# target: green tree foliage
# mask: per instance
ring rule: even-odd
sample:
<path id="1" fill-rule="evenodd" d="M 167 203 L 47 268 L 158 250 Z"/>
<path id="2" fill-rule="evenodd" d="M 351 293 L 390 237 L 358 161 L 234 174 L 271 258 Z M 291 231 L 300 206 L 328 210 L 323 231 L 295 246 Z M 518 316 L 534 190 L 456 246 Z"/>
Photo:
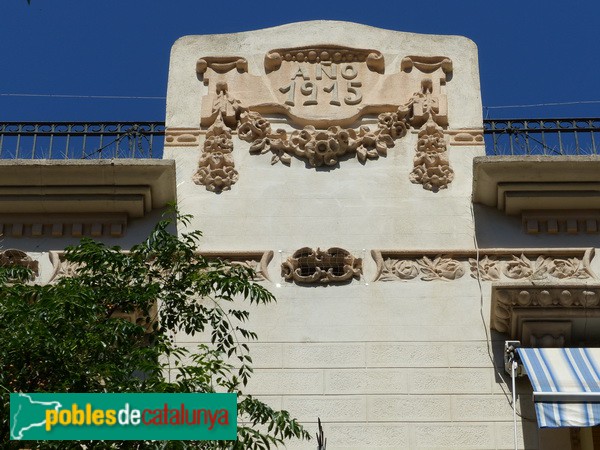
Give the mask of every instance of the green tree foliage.
<path id="1" fill-rule="evenodd" d="M 253 282 L 254 271 L 245 267 L 202 257 L 197 251 L 200 232 L 191 232 L 178 237 L 169 232 L 170 220 L 159 222 L 148 239 L 127 252 L 87 239 L 65 251 L 65 259 L 78 267 L 74 276 L 61 278 L 53 284 L 37 285 L 29 282 L 27 269 L 15 267 L 0 271 L 0 417 L 0 448 L 22 448 L 24 442 L 9 442 L 9 392 L 238 392 L 238 442 L 160 441 L 26 442 L 28 448 L 99 448 L 138 449 L 271 449 L 291 438 L 308 438 L 306 431 L 285 411 L 278 411 L 241 391 L 252 374 L 251 361 L 246 341 L 256 339 L 256 335 L 244 326 L 250 316 L 238 301 L 243 299 L 252 304 L 267 304 L 274 301 L 273 295 L 262 286 Z M 182 333 L 206 336 L 206 343 L 191 352 L 174 344 L 173 336 Z M 140 310 L 147 323 L 135 324 L 115 316 L 116 311 L 127 313 Z M 178 217 L 187 226 L 188 217 Z"/>

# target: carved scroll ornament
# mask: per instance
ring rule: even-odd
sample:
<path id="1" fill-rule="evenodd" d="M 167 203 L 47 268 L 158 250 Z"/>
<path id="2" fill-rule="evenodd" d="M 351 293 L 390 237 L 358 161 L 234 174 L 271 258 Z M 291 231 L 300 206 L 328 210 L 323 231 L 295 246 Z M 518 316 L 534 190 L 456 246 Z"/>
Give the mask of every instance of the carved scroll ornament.
<path id="1" fill-rule="evenodd" d="M 333 248 L 323 251 L 318 248 L 316 250 L 306 247 L 298 250 L 281 265 L 281 275 L 286 281 L 311 284 L 322 283 L 348 282 L 355 278 L 359 279 L 362 272 L 362 259 L 353 257 L 347 250 L 339 248 Z"/>

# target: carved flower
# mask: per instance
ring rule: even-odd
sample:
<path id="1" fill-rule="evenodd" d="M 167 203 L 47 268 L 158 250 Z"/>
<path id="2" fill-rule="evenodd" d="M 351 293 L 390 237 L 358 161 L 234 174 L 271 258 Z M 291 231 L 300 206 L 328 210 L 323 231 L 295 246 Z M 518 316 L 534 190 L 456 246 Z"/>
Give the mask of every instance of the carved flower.
<path id="1" fill-rule="evenodd" d="M 302 130 L 297 130 L 293 132 L 290 137 L 290 141 L 295 148 L 295 149 L 304 150 L 305 146 L 311 141 L 312 137 L 316 132 L 315 127 L 311 126 L 307 126 Z M 297 152 L 298 156 L 303 156 L 303 152 L 301 153 Z"/>
<path id="2" fill-rule="evenodd" d="M 551 262 L 549 270 L 549 274 L 556 278 L 562 279 L 569 278 L 577 278 L 581 279 L 589 277 L 588 273 L 583 269 L 580 268 L 581 262 L 578 258 L 571 258 L 567 259 L 556 259 Z"/>
<path id="3" fill-rule="evenodd" d="M 331 166 L 335 165 L 338 161 L 337 157 L 340 151 L 340 144 L 334 135 L 327 131 L 321 131 L 316 133 L 310 141 L 305 145 L 306 155 L 310 164 L 315 167 L 326 165 Z"/>
<path id="4" fill-rule="evenodd" d="M 501 274 L 499 266 L 498 261 L 492 258 L 490 258 L 486 255 L 483 259 L 479 260 L 479 264 L 477 264 L 477 260 L 470 258 L 469 262 L 471 270 L 471 275 L 474 279 L 480 277 L 481 280 L 487 281 L 491 281 L 500 279 Z"/>
<path id="5" fill-rule="evenodd" d="M 413 183 L 418 183 L 422 184 L 424 188 L 435 192 L 441 189 L 447 188 L 449 183 L 454 179 L 454 171 L 447 165 L 442 166 L 428 167 L 422 164 L 415 167 L 411 173 L 410 178 Z"/>
<path id="6" fill-rule="evenodd" d="M 204 143 L 204 150 L 207 152 L 231 152 L 233 149 L 233 141 L 227 137 L 224 133 L 220 135 L 213 135 L 207 137 Z"/>
<path id="7" fill-rule="evenodd" d="M 510 278 L 515 279 L 528 278 L 535 279 L 539 279 L 544 277 L 548 270 L 548 264 L 549 260 L 546 260 L 543 256 L 539 256 L 534 263 L 523 254 L 519 257 L 512 255 L 512 260 L 507 262 L 503 270 L 505 275 Z"/>
<path id="8" fill-rule="evenodd" d="M 418 269 L 414 263 L 414 262 L 407 260 L 400 260 L 395 263 L 393 267 L 393 273 L 399 278 L 403 280 L 407 280 L 415 278 L 419 274 Z"/>
<path id="9" fill-rule="evenodd" d="M 441 137 L 439 134 L 432 135 L 426 134 L 419 137 L 417 144 L 417 151 L 429 154 L 435 154 L 446 151 L 446 143 L 442 133 Z"/>
<path id="10" fill-rule="evenodd" d="M 240 124 L 238 128 L 238 134 L 239 138 L 249 142 L 266 137 L 271 131 L 270 122 L 262 117 L 261 115 L 255 112 L 243 112 L 240 119 Z"/>
<path id="11" fill-rule="evenodd" d="M 452 280 L 460 278 L 464 275 L 464 269 L 459 261 L 452 259 L 453 258 L 439 256 L 432 261 L 428 257 L 424 257 L 416 262 L 421 266 L 421 271 L 423 275 L 421 279 L 426 281 L 437 280 Z"/>
<path id="12" fill-rule="evenodd" d="M 387 132 L 393 139 L 397 139 L 402 137 L 406 135 L 407 131 L 407 126 L 404 120 L 400 119 L 398 113 L 383 113 L 378 116 L 380 130 Z"/>
<path id="13" fill-rule="evenodd" d="M 207 190 L 212 191 L 217 191 L 228 190 L 237 181 L 239 176 L 237 171 L 235 170 L 233 160 L 230 154 L 220 152 L 202 153 L 199 164 L 199 168 L 193 178 L 195 183 L 205 185 Z"/>
<path id="14" fill-rule="evenodd" d="M 367 158 L 372 159 L 376 159 L 380 156 L 387 156 L 387 148 L 393 146 L 393 140 L 390 135 L 383 133 L 379 130 L 375 131 L 371 131 L 368 127 L 364 126 L 359 129 L 358 140 L 359 145 L 356 150 L 357 156 L 361 163 L 365 163 Z"/>
<path id="15" fill-rule="evenodd" d="M 426 167 L 449 166 L 449 162 L 448 157 L 446 152 L 439 153 L 437 152 L 418 152 L 414 158 L 414 165 L 423 165 Z"/>

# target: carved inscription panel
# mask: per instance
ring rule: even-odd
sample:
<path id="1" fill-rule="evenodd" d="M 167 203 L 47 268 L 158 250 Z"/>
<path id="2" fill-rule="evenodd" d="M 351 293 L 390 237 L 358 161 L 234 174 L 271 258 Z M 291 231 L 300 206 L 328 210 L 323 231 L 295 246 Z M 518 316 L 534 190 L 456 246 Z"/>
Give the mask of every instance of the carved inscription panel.
<path id="1" fill-rule="evenodd" d="M 375 84 L 379 76 L 384 70 L 384 59 L 380 52 L 373 50 L 362 50 L 331 46 L 319 48 L 305 48 L 273 50 L 265 56 L 265 68 L 268 76 L 281 94 L 279 100 L 289 107 L 294 115 L 319 119 L 325 119 L 334 117 L 353 116 L 356 110 L 352 107 L 363 104 L 365 88 L 368 93 Z"/>
<path id="2" fill-rule="evenodd" d="M 407 56 L 387 75 L 384 57 L 380 51 L 329 45 L 319 46 L 277 49 L 267 52 L 264 58 L 264 75 L 249 73 L 248 61 L 241 56 L 223 57 L 203 57 L 198 60 L 196 69 L 203 82 L 208 88 L 208 94 L 202 102 L 201 125 L 208 128 L 216 119 L 217 110 L 223 115 L 225 124 L 231 127 L 235 125 L 236 109 L 242 108 L 262 114 L 281 114 L 287 116 L 292 125 L 325 128 L 332 126 L 349 126 L 365 115 L 395 112 L 398 107 L 407 103 L 415 93 L 422 90 L 423 80 L 427 81 L 431 97 L 430 104 L 417 106 L 415 116 L 424 116 L 423 110 L 435 109 L 440 118 L 440 123 L 446 123 L 446 98 L 444 92 L 447 75 L 453 71 L 451 59 L 441 56 Z"/>

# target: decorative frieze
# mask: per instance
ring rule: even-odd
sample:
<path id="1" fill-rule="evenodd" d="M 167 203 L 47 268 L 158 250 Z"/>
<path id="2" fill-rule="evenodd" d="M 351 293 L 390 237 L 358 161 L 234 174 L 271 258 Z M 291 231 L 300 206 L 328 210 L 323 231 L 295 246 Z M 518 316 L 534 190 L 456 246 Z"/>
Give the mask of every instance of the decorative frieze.
<path id="1" fill-rule="evenodd" d="M 208 259 L 220 259 L 236 265 L 241 265 L 250 268 L 255 272 L 254 281 L 270 281 L 268 266 L 273 257 L 273 251 L 240 251 L 236 252 L 199 252 L 198 254 Z M 48 283 L 56 282 L 59 278 L 74 276 L 79 268 L 78 264 L 65 260 L 63 251 L 50 251 L 49 256 L 53 268 L 53 272 Z"/>
<path id="2" fill-rule="evenodd" d="M 359 279 L 362 273 L 362 259 L 354 257 L 346 250 L 339 248 L 331 248 L 327 250 L 314 249 L 307 247 L 298 250 L 290 257 L 282 263 L 281 270 L 281 275 L 286 281 L 304 284 L 319 284 L 345 282 L 349 282 L 354 278 Z"/>
<path id="3" fill-rule="evenodd" d="M 532 249 L 516 255 L 512 249 L 484 249 L 480 250 L 478 259 L 476 251 L 461 250 L 452 252 L 430 251 L 425 252 L 373 250 L 372 255 L 377 265 L 377 270 L 374 281 L 406 281 L 418 278 L 425 281 L 441 280 L 445 281 L 456 280 L 468 272 L 471 277 L 486 281 L 517 280 L 541 281 L 582 280 L 597 279 L 590 266 L 595 251 L 591 249 Z"/>
<path id="4" fill-rule="evenodd" d="M 165 147 L 195 147 L 199 146 L 200 142 L 200 137 L 202 133 L 199 129 L 195 128 L 170 128 L 165 131 Z"/>
<path id="5" fill-rule="evenodd" d="M 273 257 L 273 251 L 249 251 L 227 252 L 200 252 L 201 255 L 207 258 L 218 258 L 229 262 L 234 265 L 240 265 L 251 269 L 255 272 L 254 281 L 271 281 L 268 270 L 268 266 Z"/>

